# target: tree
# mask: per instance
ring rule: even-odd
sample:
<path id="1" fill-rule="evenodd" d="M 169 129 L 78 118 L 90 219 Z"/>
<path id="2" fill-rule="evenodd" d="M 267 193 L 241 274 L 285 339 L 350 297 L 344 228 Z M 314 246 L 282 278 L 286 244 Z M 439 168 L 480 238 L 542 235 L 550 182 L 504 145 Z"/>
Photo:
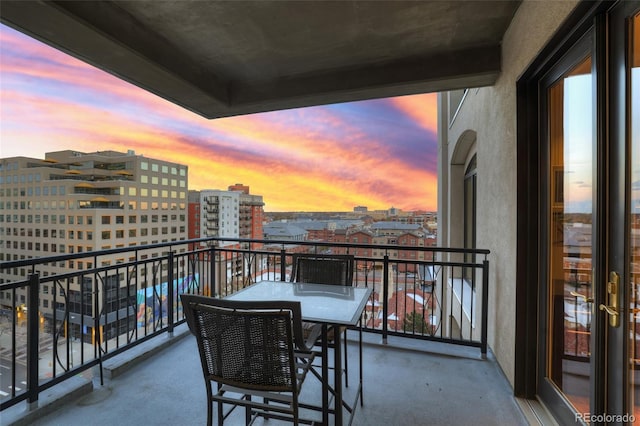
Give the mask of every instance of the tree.
<path id="1" fill-rule="evenodd" d="M 414 311 L 410 312 L 405 316 L 403 324 L 403 331 L 408 332 L 423 334 L 429 333 L 429 329 L 428 325 L 423 317 L 420 313 Z"/>

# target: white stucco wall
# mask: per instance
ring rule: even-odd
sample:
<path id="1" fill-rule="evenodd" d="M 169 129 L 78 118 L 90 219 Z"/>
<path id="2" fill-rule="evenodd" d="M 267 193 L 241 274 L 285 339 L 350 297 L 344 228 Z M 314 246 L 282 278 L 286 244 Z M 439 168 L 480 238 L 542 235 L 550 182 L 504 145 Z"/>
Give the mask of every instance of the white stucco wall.
<path id="1" fill-rule="evenodd" d="M 491 87 L 470 90 L 466 96 L 461 109 L 451 127 L 441 134 L 441 148 L 449 151 L 449 155 L 442 155 L 441 159 L 450 158 L 457 142 L 466 131 L 475 131 L 477 136 L 475 146 L 477 154 L 478 187 L 477 214 L 477 247 L 491 250 L 490 264 L 488 336 L 489 344 L 507 378 L 513 386 L 514 374 L 515 328 L 516 308 L 515 304 L 517 195 L 516 190 L 517 167 L 516 150 L 516 82 L 578 2 L 574 1 L 551 1 L 525 0 L 519 8 L 503 40 L 502 71 L 497 83 Z M 448 189 L 450 195 L 455 198 L 454 192 L 463 190 L 461 186 Z M 449 175 L 447 185 L 451 185 L 453 178 Z M 453 207 L 452 203 L 449 207 L 449 215 Z"/>

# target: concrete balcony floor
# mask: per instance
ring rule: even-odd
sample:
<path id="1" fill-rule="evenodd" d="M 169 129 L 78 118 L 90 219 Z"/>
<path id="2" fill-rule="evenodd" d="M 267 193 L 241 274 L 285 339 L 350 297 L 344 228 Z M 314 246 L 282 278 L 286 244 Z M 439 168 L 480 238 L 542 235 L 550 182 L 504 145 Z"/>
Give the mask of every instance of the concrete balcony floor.
<path id="1" fill-rule="evenodd" d="M 380 335 L 364 333 L 364 407 L 357 407 L 353 425 L 524 425 L 528 423 L 513 396 L 508 382 L 492 357 L 482 359 L 478 349 L 391 337 L 387 345 L 382 344 Z M 37 411 L 18 405 L 2 413 L 2 424 L 59 425 L 195 425 L 206 425 L 206 395 L 195 339 L 182 324 L 176 331 L 174 337 L 160 336 L 105 363 L 105 385 L 101 386 L 97 377 L 86 379 L 78 376 L 76 383 L 63 383 L 41 394 Z M 358 351 L 355 332 L 349 332 L 349 368 L 350 385 L 345 391 L 347 402 L 352 400 L 357 384 L 357 361 Z M 311 374 L 305 381 L 301 398 L 306 402 L 320 402 L 320 384 Z M 225 424 L 243 425 L 243 413 L 239 408 Z M 58 394 L 68 393 L 73 386 L 81 386 L 75 396 L 56 400 Z M 279 421 L 259 419 L 256 424 L 280 425 Z M 158 340 L 164 347 L 158 350 Z"/>

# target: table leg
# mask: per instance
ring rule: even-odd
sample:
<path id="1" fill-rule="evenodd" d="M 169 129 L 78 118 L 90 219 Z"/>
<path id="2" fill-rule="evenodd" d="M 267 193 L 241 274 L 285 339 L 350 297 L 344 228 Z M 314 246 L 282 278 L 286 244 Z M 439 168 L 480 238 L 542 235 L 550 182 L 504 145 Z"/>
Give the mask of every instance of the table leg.
<path id="1" fill-rule="evenodd" d="M 342 361 L 341 348 L 342 344 L 341 339 L 342 337 L 338 327 L 334 327 L 334 371 L 335 411 L 335 426 L 342 426 L 343 422 L 343 413 L 342 378 Z"/>
<path id="2" fill-rule="evenodd" d="M 322 342 L 322 364 L 321 368 L 322 372 L 321 374 L 322 378 L 322 425 L 329 425 L 329 413 L 330 409 L 329 404 L 328 363 L 328 343 L 327 339 L 328 327 L 326 324 L 322 324 L 321 340 Z"/>

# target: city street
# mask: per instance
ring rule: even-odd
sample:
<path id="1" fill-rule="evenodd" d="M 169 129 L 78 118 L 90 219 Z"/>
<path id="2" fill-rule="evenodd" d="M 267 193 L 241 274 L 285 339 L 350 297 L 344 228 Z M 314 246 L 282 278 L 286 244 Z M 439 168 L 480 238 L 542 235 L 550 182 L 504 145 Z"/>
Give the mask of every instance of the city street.
<path id="1" fill-rule="evenodd" d="M 41 379 L 52 377 L 54 365 L 56 361 L 56 374 L 63 372 L 67 364 L 67 350 L 69 350 L 69 365 L 72 369 L 75 362 L 79 363 L 81 359 L 81 342 L 75 340 L 67 347 L 67 340 L 63 338 L 58 341 L 58 352 L 54 362 L 53 339 L 53 334 L 45 333 L 41 335 L 39 347 L 39 375 Z M 12 326 L 10 322 L 4 319 L 0 325 L 0 400 L 7 398 L 11 395 L 12 387 L 12 369 L 13 349 Z M 15 356 L 16 360 L 15 381 L 15 392 L 19 393 L 26 388 L 27 373 L 26 368 L 26 326 L 23 321 L 16 329 L 16 345 Z M 90 344 L 84 344 L 84 360 L 87 361 L 93 357 L 93 349 Z"/>
<path id="2" fill-rule="evenodd" d="M 0 361 L 0 400 L 1 400 L 11 395 L 12 381 L 12 372 L 10 360 L 4 357 Z M 17 394 L 22 391 L 26 386 L 26 366 L 17 363 L 16 368 L 16 386 L 15 390 Z"/>

